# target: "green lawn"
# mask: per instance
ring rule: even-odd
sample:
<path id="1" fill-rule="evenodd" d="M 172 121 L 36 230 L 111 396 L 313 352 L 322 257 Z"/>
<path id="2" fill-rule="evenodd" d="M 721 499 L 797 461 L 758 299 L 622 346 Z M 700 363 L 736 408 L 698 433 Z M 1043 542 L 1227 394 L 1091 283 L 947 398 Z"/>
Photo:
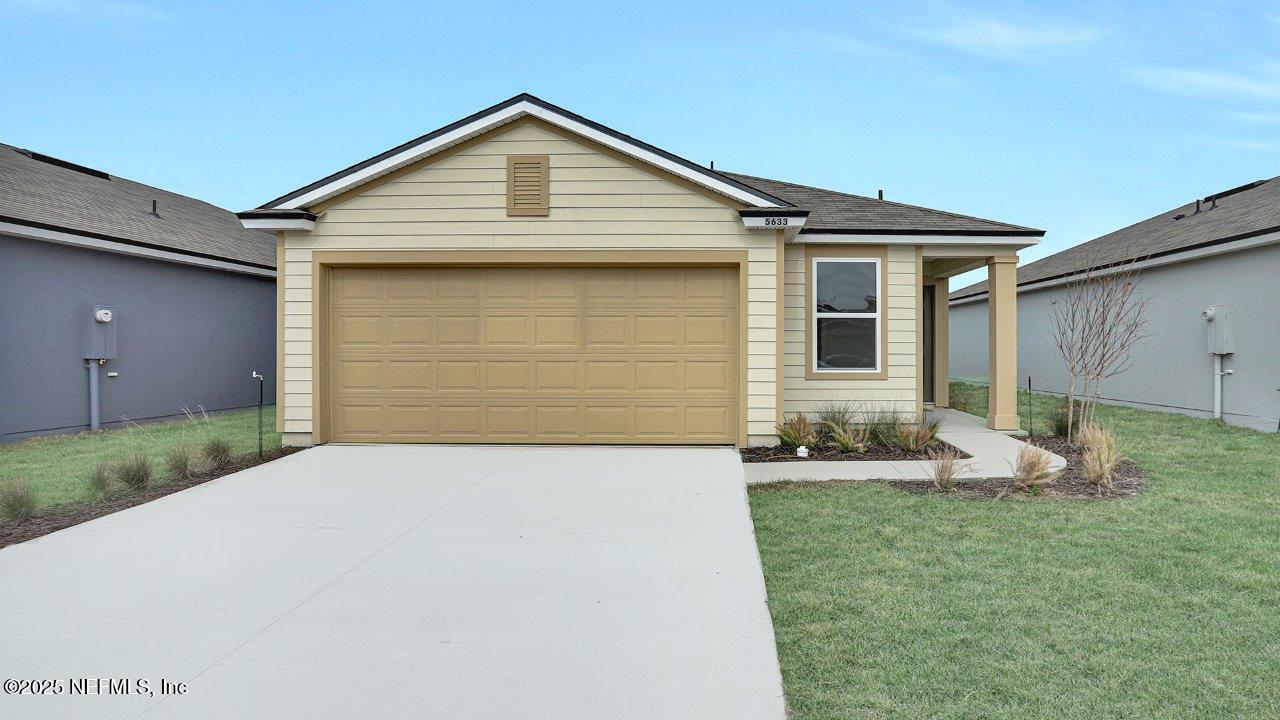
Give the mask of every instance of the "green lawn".
<path id="1" fill-rule="evenodd" d="M 1182 416 L 1106 406 L 1099 418 L 1116 431 L 1124 451 L 1139 462 L 1151 484 L 1139 497 L 1123 500 L 978 500 L 905 493 L 880 484 L 755 490 L 750 499 L 763 561 L 789 705 L 794 720 L 840 718 L 1280 718 L 1280 437 Z M 953 403 L 985 413 L 985 388 L 952 384 Z M 1035 399 L 1048 410 L 1054 399 Z"/>
<path id="2" fill-rule="evenodd" d="M 210 437 L 221 437 L 231 444 L 236 455 L 257 451 L 257 410 L 213 414 L 201 419 L 151 423 L 93 433 L 37 438 L 14 444 L 0 445 L 0 479 L 15 478 L 28 480 L 33 487 L 37 509 L 68 503 L 94 499 L 86 478 L 92 468 L 103 461 L 112 461 L 132 451 L 142 451 L 154 459 L 158 474 L 164 475 L 164 456 L 169 447 L 186 442 L 196 448 Z M 275 432 L 275 406 L 263 408 L 264 448 L 275 448 L 280 446 L 280 434 Z"/>

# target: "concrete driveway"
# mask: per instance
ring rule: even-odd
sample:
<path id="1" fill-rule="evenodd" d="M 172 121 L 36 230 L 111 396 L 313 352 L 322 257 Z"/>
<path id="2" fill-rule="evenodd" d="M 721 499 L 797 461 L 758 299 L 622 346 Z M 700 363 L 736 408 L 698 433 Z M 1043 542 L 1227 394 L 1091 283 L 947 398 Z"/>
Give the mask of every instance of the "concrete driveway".
<path id="1" fill-rule="evenodd" d="M 324 446 L 0 551 L 0 678 L 62 681 L 61 696 L 0 696 L 0 717 L 185 718 L 783 718 L 783 700 L 771 624 L 738 461 L 732 449 L 387 446 Z M 80 678 L 145 680 L 154 695 L 69 695 L 68 681 Z M 187 684 L 184 694 L 160 695 L 161 681 Z"/>

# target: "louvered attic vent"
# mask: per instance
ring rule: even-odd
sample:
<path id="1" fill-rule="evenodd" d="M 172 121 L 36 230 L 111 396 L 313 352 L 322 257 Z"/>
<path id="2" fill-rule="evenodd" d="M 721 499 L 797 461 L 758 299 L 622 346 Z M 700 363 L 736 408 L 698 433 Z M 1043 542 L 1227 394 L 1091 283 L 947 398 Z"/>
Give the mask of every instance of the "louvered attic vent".
<path id="1" fill-rule="evenodd" d="M 507 157 L 507 216 L 547 216 L 549 212 L 549 155 L 512 155 Z"/>

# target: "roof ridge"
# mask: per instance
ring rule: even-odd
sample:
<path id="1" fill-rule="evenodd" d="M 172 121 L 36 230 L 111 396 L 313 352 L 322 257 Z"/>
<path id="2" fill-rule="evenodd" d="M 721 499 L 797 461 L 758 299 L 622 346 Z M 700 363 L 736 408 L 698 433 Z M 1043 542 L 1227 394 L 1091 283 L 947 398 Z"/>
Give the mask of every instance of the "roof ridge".
<path id="1" fill-rule="evenodd" d="M 103 170 L 63 159 L 40 151 L 0 142 L 0 147 L 7 148 L 25 157 L 30 161 L 52 166 L 68 172 L 75 172 L 88 177 L 95 177 L 63 166 L 42 161 L 27 154 L 33 153 L 85 168 L 108 176 L 106 180 L 127 183 L 136 187 L 174 197 L 199 203 L 214 209 L 233 214 L 235 213 L 228 209 L 197 197 L 169 190 Z"/>
<path id="2" fill-rule="evenodd" d="M 727 172 L 732 176 L 778 183 L 808 190 L 838 195 L 905 208 L 939 214 L 954 218 L 977 221 L 999 226 L 1009 229 L 1033 231 L 1038 232 L 1035 228 L 955 212 L 906 203 L 867 196 L 826 188 L 741 173 Z"/>
<path id="3" fill-rule="evenodd" d="M 1243 185 L 1224 192 L 1197 198 L 1082 241 L 1019 267 L 1019 284 L 1033 283 L 1082 274 L 1092 270 L 1146 260 L 1209 245 L 1280 229 L 1271 225 L 1272 219 L 1250 227 L 1250 219 L 1270 206 L 1268 201 L 1280 185 L 1272 185 L 1279 176 Z M 952 291 L 949 296 L 953 301 L 987 292 L 987 282 L 982 280 Z M 1095 261 L 1108 250 L 1117 250 L 1104 262 Z M 1035 272 L 1047 267 L 1050 274 L 1045 277 L 1035 277 Z M 1054 261 L 1068 263 L 1070 267 L 1054 268 Z M 1195 212 L 1197 202 L 1202 205 L 1201 212 Z M 1197 231 L 1202 233 L 1197 241 L 1193 236 Z M 1154 246 L 1150 244 L 1153 239 L 1162 241 Z M 1216 198 L 1214 206 L 1203 207 Z M 1232 216 L 1232 211 L 1244 214 Z"/>

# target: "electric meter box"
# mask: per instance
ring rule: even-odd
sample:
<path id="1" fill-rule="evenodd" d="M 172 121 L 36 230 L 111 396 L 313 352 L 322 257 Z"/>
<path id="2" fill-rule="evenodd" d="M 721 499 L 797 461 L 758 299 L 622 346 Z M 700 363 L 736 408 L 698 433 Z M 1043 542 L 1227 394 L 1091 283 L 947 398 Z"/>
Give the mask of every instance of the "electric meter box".
<path id="1" fill-rule="evenodd" d="M 117 354 L 117 329 L 119 321 L 115 307 L 103 305 L 90 305 L 85 314 L 84 359 L 116 360 Z"/>
<path id="2" fill-rule="evenodd" d="M 1234 353 L 1234 320 L 1233 305 L 1212 305 L 1202 314 L 1207 320 L 1207 333 L 1208 353 L 1222 355 Z"/>

